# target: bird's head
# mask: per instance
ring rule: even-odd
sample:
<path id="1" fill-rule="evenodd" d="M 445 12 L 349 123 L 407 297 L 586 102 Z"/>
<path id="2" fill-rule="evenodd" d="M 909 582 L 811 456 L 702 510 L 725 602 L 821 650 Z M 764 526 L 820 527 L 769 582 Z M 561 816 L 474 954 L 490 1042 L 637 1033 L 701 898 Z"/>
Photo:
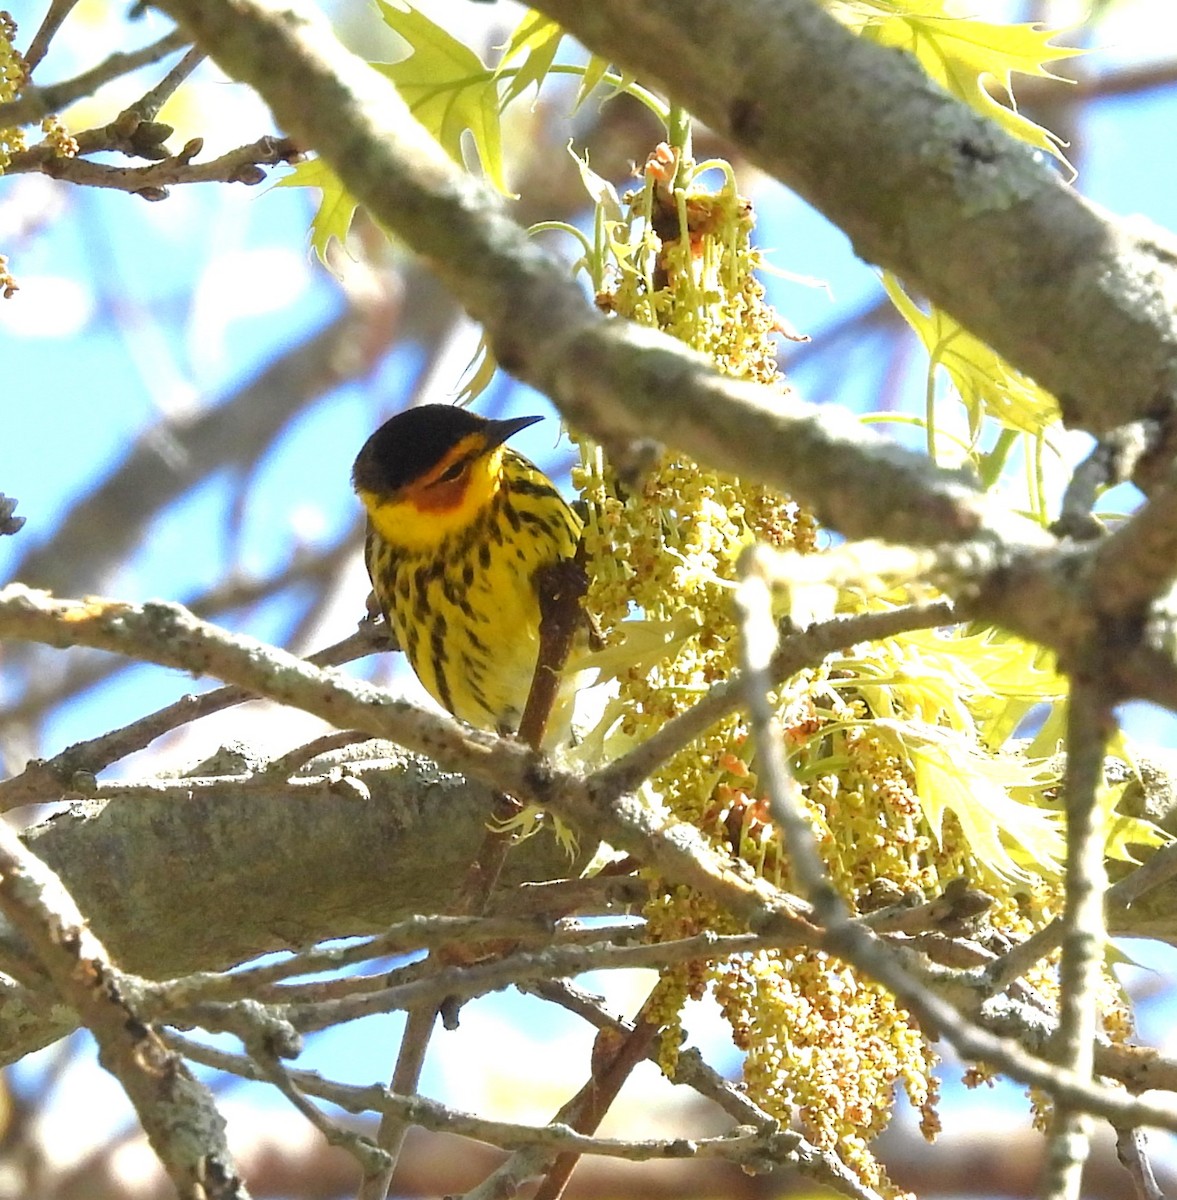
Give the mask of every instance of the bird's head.
<path id="1" fill-rule="evenodd" d="M 535 416 L 491 421 L 462 408 L 440 404 L 415 407 L 390 418 L 367 441 L 354 462 L 351 481 L 377 533 L 392 546 L 408 549 L 425 549 L 470 524 L 493 498 L 502 477 L 503 444 L 509 436 L 543 418 Z"/>

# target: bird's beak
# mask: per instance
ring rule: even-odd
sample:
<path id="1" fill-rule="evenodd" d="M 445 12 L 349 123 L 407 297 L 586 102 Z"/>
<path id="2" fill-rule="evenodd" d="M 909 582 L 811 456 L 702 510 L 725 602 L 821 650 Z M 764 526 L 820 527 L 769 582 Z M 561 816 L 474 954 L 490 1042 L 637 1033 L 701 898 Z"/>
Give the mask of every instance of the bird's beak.
<path id="1" fill-rule="evenodd" d="M 488 420 L 485 427 L 486 449 L 490 450 L 500 445 L 517 432 L 542 420 L 543 416 L 528 416 L 503 420 Z"/>

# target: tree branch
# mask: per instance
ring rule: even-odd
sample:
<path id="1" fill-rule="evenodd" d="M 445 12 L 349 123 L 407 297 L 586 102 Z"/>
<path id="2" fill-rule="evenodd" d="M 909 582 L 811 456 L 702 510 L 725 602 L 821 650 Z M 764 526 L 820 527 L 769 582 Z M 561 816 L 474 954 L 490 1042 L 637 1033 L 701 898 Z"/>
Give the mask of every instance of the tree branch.
<path id="1" fill-rule="evenodd" d="M 563 1124 L 529 1125 L 484 1119 L 420 1096 L 407 1096 L 382 1087 L 345 1085 L 331 1082 L 311 1071 L 293 1070 L 287 1074 L 300 1090 L 321 1098 L 355 1115 L 370 1111 L 394 1115 L 405 1124 L 442 1132 L 452 1132 L 507 1149 L 541 1147 L 548 1152 L 599 1155 L 640 1162 L 662 1159 L 713 1157 L 764 1170 L 790 1161 L 797 1135 L 737 1127 L 727 1134 L 709 1138 L 651 1139 L 643 1141 L 589 1137 Z M 185 1056 L 203 1064 L 251 1080 L 267 1080 L 267 1073 L 248 1057 L 218 1050 L 173 1034 L 168 1036 L 169 1044 Z"/>
<path id="2" fill-rule="evenodd" d="M 26 848 L 6 823 L 0 821 L 0 909 L 30 942 L 62 998 L 73 1007 L 98 1041 L 100 1061 L 121 1082 L 153 1147 L 167 1169 L 182 1200 L 237 1200 L 248 1196 L 227 1149 L 223 1122 L 208 1091 L 164 1044 L 155 1030 L 141 1020 L 126 982 L 59 879 Z"/>
<path id="3" fill-rule="evenodd" d="M 204 146 L 201 138 L 191 139 L 179 153 L 142 167 L 125 167 L 93 162 L 84 158 L 60 155 L 52 144 L 46 142 L 12 155 L 6 175 L 37 171 L 50 177 L 78 185 L 119 190 L 139 195 L 148 200 L 166 199 L 168 186 L 208 182 L 238 183 L 253 186 L 267 178 L 261 167 L 296 161 L 302 153 L 290 139 L 277 139 L 267 135 L 250 144 L 239 147 L 207 162 L 195 164 L 192 160 Z"/>
<path id="4" fill-rule="evenodd" d="M 341 46 L 320 13 L 302 2 L 280 16 L 254 0 L 164 0 L 162 6 L 184 24 L 227 72 L 255 87 L 299 145 L 317 148 L 355 197 L 432 266 L 472 315 L 484 323 L 499 364 L 550 396 L 567 418 L 609 448 L 622 448 L 630 439 L 656 437 L 718 468 L 776 486 L 812 506 L 824 523 L 851 536 L 881 536 L 893 541 L 931 544 L 1006 533 L 1043 546 L 1045 539 L 1031 524 L 1010 517 L 962 473 L 937 470 L 923 457 L 871 433 L 847 412 L 806 405 L 775 390 L 720 376 L 708 359 L 665 335 L 604 317 L 569 277 L 565 265 L 547 256 L 521 228 L 503 215 L 498 199 L 448 158 L 384 78 Z"/>
<path id="5" fill-rule="evenodd" d="M 77 2 L 77 0 L 51 0 L 42 22 L 23 57 L 26 65 L 28 76 L 31 76 L 36 67 L 44 57 L 54 36 Z"/>
<path id="6" fill-rule="evenodd" d="M 894 947 L 884 946 L 859 923 L 840 919 L 819 930 L 794 909 L 787 898 L 765 881 L 738 871 L 691 827 L 672 820 L 627 795 L 605 805 L 593 799 L 592 781 L 555 768 L 513 741 L 462 729 L 450 719 L 421 712 L 371 687 L 313 667 L 289 655 L 203 625 L 171 605 L 130 606 L 95 600 L 84 603 L 55 601 L 17 586 L 0 591 L 0 633 L 42 637 L 54 644 L 81 642 L 127 651 L 186 669 L 211 670 L 280 701 L 293 703 L 345 726 L 393 734 L 401 741 L 532 803 L 547 803 L 581 829 L 639 857 L 672 882 L 697 888 L 757 935 L 816 946 L 853 964 L 894 992 L 926 1028 L 939 1030 L 966 1057 L 984 1060 L 1017 1080 L 1043 1088 L 1066 1103 L 1101 1114 L 1122 1124 L 1153 1124 L 1177 1130 L 1177 1105 L 1129 1098 L 1043 1062 L 973 1024 L 911 974 Z M 212 929 L 202 908 L 198 929 L 192 929 L 192 909 L 172 923 L 184 954 L 212 939 L 217 955 L 226 956 L 225 931 Z M 96 924 L 103 910 L 118 910 L 124 899 L 108 894 L 83 901 Z M 97 857 L 125 888 L 126 867 L 110 871 L 120 851 L 113 847 Z M 218 803 L 218 819 L 239 838 L 235 810 Z M 241 899 L 260 911 L 273 897 L 254 894 Z M 340 928 L 337 909 L 331 909 L 330 931 L 335 937 L 354 931 Z M 173 819 L 190 817 L 189 805 L 167 804 Z M 289 917 L 263 921 L 269 940 Z M 387 838 L 379 835 L 373 840 L 387 869 Z M 299 845 L 317 844 L 300 818 Z M 454 823 L 446 816 L 447 852 L 452 851 Z M 174 863 L 167 863 L 168 883 L 160 891 L 174 889 Z M 235 939 L 240 914 L 226 914 Z M 402 989 L 397 998 L 406 1002 L 420 996 Z M 253 884 L 266 894 L 269 885 L 259 877 Z"/>
<path id="7" fill-rule="evenodd" d="M 1107 883 L 1104 853 L 1107 832 L 1098 799 L 1104 780 L 1104 758 L 1115 724 L 1111 701 L 1102 682 L 1095 658 L 1079 667 L 1072 676 L 1067 709 L 1067 762 L 1064 783 L 1067 837 L 1058 1030 L 1055 1037 L 1054 1058 L 1062 1065 L 1084 1078 L 1092 1075 L 1098 1019 L 1098 990 L 1107 942 L 1104 915 L 1104 895 Z M 1091 1120 L 1084 1112 L 1058 1102 L 1051 1123 L 1044 1196 L 1049 1200 L 1079 1200 L 1083 1167 L 1090 1152 Z"/>
<path id="8" fill-rule="evenodd" d="M 46 115 L 58 113 L 76 100 L 91 95 L 107 82 L 159 60 L 190 44 L 191 38 L 180 30 L 174 30 L 157 41 L 137 51 L 115 53 L 93 68 L 69 80 L 41 87 L 27 87 L 17 99 L 0 104 L 0 126 L 7 127 L 37 123 Z"/>
<path id="9" fill-rule="evenodd" d="M 1064 185 L 1055 170 L 1025 145 L 938 88 L 909 56 L 858 37 L 810 0 L 751 0 L 734 13 L 725 0 L 652 0 L 637 10 L 625 0 L 583 4 L 575 0 L 539 0 L 537 7 L 577 36 L 591 50 L 663 86 L 669 96 L 743 149 L 754 162 L 798 192 L 847 233 L 860 257 L 894 271 L 1059 398 L 1067 424 L 1099 434 L 1142 416 L 1171 424 L 1177 388 L 1177 315 L 1163 297 L 1177 288 L 1177 246 L 1169 234 L 1142 221 L 1117 220 Z M 865 183 L 861 153 L 864 130 L 870 130 L 871 164 Z"/>
<path id="10" fill-rule="evenodd" d="M 80 791 L 78 776 L 95 776 L 115 762 L 142 749 L 164 734 L 180 726 L 255 698 L 244 688 L 229 686 L 196 695 L 188 695 L 127 725 L 71 746 L 50 759 L 31 761 L 21 773 L 0 782 L 0 811 L 7 811 L 26 804 L 43 803 Z M 307 661 L 321 667 L 340 665 L 386 648 L 384 639 L 366 627 L 345 640 L 307 657 Z"/>

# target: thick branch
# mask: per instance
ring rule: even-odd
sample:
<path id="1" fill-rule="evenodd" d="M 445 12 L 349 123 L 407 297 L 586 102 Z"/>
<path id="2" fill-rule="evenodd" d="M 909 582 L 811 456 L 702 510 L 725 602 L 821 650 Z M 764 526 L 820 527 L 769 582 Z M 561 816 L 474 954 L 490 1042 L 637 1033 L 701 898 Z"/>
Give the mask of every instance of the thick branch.
<path id="1" fill-rule="evenodd" d="M 437 912 L 452 904 L 466 867 L 482 838 L 490 793 L 380 742 L 331 755 L 316 787 L 290 787 L 281 777 L 269 783 L 226 777 L 219 786 L 196 787 L 179 802 L 174 793 L 83 803 L 29 831 L 28 843 L 63 879 L 95 930 L 123 968 L 158 978 L 219 970 L 269 951 L 310 946 L 326 938 L 372 933 L 416 913 Z M 0 989 L 0 1062 L 9 1062 L 69 1032 L 75 1023 L 68 1011 L 20 988 Z M 511 911 L 507 900 L 524 882 L 557 878 L 570 870 L 567 855 L 550 837 L 533 837 L 518 847 L 505 868 L 497 911 Z M 10 972 L 23 947 L 0 921 L 0 969 Z"/>
<path id="2" fill-rule="evenodd" d="M 1092 615 L 1075 604 L 1066 585 L 1067 562 L 1037 559 L 1033 553 L 1051 546 L 1045 532 L 997 508 L 967 477 L 937 470 L 921 456 L 867 435 L 850 414 L 809 407 L 769 389 L 719 377 L 702 355 L 694 355 L 673 340 L 621 321 L 606 321 L 567 278 L 501 211 L 483 186 L 467 177 L 413 118 L 386 80 L 340 46 L 318 12 L 292 3 L 281 15 L 252 0 L 164 0 L 164 4 L 227 71 L 256 87 L 301 144 L 317 147 L 357 198 L 424 256 L 475 317 L 484 320 L 500 363 L 551 395 L 573 422 L 608 444 L 652 434 L 717 467 L 772 483 L 812 505 L 821 519 L 847 535 L 882 537 L 898 543 L 972 544 L 945 574 L 959 595 L 963 588 L 981 587 L 979 613 L 1068 656 L 1088 640 Z M 969 174 L 964 182 L 977 213 L 997 205 L 1034 208 L 1028 198 L 1049 195 L 1069 213 L 1089 213 L 1080 202 L 1018 148 L 1005 145 L 986 124 L 942 95 L 894 55 L 878 51 L 853 61 L 882 75 L 871 86 L 883 86 L 892 70 L 908 93 L 945 107 L 954 135 L 982 144 L 1013 174 L 996 182 Z M 1123 694 L 1177 707 L 1177 672 L 1163 647 L 1146 643 L 1126 644 L 1117 660 Z M 842 60 L 871 49 L 819 15 L 810 4 L 758 2 L 740 15 L 755 11 L 777 37 L 796 19 L 794 34 L 831 39 Z M 1117 356 L 1129 333 L 1115 323 L 1116 353 L 1100 354 L 1101 339 L 1092 331 L 1082 361 L 1101 359 L 1112 367 L 1117 398 L 1141 381 Z M 666 0 L 642 6 L 642 22 L 662 13 L 689 29 L 708 0 L 697 0 L 696 8 L 666 7 Z M 966 291 L 975 290 L 976 259 L 1003 259 L 996 249 L 970 244 Z M 1166 404 L 1167 375 L 1158 367 L 1147 378 L 1152 407 Z M 712 62 L 711 27 L 724 29 L 724 47 L 736 22 L 725 19 L 709 24 L 706 51 L 694 55 L 696 65 Z M 1055 326 L 1078 327 L 1077 318 L 1061 322 L 1048 297 L 1030 290 L 1038 311 L 1048 310 Z M 1126 264 L 1100 260 L 1097 265 L 1101 287 Z M 944 214 L 925 214 L 942 236 L 958 235 Z M 870 123 L 856 124 L 852 157 L 858 192 L 861 130 Z M 1155 303 L 1149 310 L 1166 330 L 1169 307 Z M 576 6 L 576 13 L 603 13 L 613 5 Z M 943 182 L 930 188 L 946 206 Z M 1137 365 L 1151 361 L 1144 351 L 1132 359 Z"/>
<path id="3" fill-rule="evenodd" d="M 1041 540 L 1031 527 L 1000 512 L 963 474 L 937 470 L 923 458 L 863 429 L 858 420 L 843 412 L 809 406 L 773 390 L 719 376 L 708 359 L 657 333 L 603 317 L 558 264 L 503 215 L 498 199 L 454 164 L 417 122 L 389 82 L 339 44 L 322 16 L 308 5 L 291 3 L 279 14 L 254 0 L 163 0 L 162 6 L 180 21 L 228 73 L 254 86 L 298 144 L 316 149 L 378 220 L 430 263 L 470 313 L 485 324 L 499 364 L 550 395 L 571 422 L 613 448 L 635 438 L 654 436 L 714 466 L 773 484 L 813 506 L 824 522 L 848 534 L 927 544 L 1001 532 Z"/>
<path id="4" fill-rule="evenodd" d="M 664 86 L 669 96 L 740 145 L 752 160 L 797 191 L 847 233 L 860 257 L 893 270 L 1060 398 L 1067 423 L 1099 433 L 1143 416 L 1171 417 L 1177 390 L 1177 245 L 1168 233 L 1139 221 L 1118 221 L 1065 186 L 1049 163 L 931 83 L 912 58 L 854 36 L 811 0 L 749 0 L 735 8 L 726 0 L 650 0 L 637 7 L 627 0 L 540 0 L 537 6 L 580 38 L 590 49 Z"/>
<path id="5" fill-rule="evenodd" d="M 101 1063 L 122 1083 L 152 1145 L 171 1176 L 181 1200 L 247 1200 L 248 1195 L 227 1149 L 224 1124 L 209 1092 L 162 1042 L 157 1031 L 142 1021 L 123 978 L 60 880 L 21 843 L 14 831 L 0 821 L 0 909 L 29 942 L 61 997 L 77 1011 L 98 1042 Z"/>

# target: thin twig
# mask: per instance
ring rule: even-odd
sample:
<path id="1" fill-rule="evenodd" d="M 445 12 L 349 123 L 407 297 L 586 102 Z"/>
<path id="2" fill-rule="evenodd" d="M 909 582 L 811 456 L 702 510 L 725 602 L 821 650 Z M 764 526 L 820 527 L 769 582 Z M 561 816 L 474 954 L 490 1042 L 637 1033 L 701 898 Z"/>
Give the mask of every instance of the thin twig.
<path id="1" fill-rule="evenodd" d="M 690 1087 L 712 1100 L 739 1124 L 748 1124 L 757 1127 L 772 1127 L 779 1123 L 749 1098 L 746 1092 L 709 1067 L 696 1050 L 681 1049 L 676 1067 L 674 1083 Z M 539 979 L 518 984 L 519 990 L 558 1005 L 579 1016 L 599 1030 L 608 1030 L 619 1038 L 626 1036 L 633 1030 L 633 1024 L 609 1012 L 601 999 L 563 978 L 557 979 Z M 652 1061 L 657 1061 L 657 1049 L 651 1046 L 650 1055 Z"/>
<path id="2" fill-rule="evenodd" d="M 1135 1200 L 1165 1200 L 1164 1195 L 1156 1180 L 1148 1154 L 1144 1132 L 1138 1128 L 1117 1128 L 1116 1133 L 1116 1149 L 1118 1161 L 1124 1166 L 1132 1182 Z"/>
<path id="3" fill-rule="evenodd" d="M 553 1155 L 546 1147 L 532 1146 L 517 1150 L 503 1163 L 493 1171 L 475 1187 L 463 1194 L 460 1200 L 502 1200 L 515 1197 L 524 1186 L 543 1172 Z"/>
<path id="4" fill-rule="evenodd" d="M 422 974 L 417 963 L 417 979 L 319 1003 L 289 1003 L 282 1007 L 283 1017 L 302 1034 L 363 1017 L 430 1004 L 436 1007 L 448 999 L 466 1000 L 530 979 L 576 975 L 591 970 L 645 968 L 659 969 L 691 960 L 712 960 L 774 948 L 795 949 L 803 943 L 789 934 L 778 936 L 750 933 L 719 935 L 707 930 L 684 938 L 655 943 L 629 944 L 641 931 L 627 926 L 613 939 L 604 938 L 588 945 L 560 944 L 537 950 L 518 951 L 503 957 Z M 195 1005 L 189 1015 L 197 1016 L 200 1007 Z"/>
<path id="5" fill-rule="evenodd" d="M 741 644 L 744 694 L 757 747 L 758 775 L 768 797 L 771 815 L 782 835 L 788 852 L 790 864 L 803 896 L 812 903 L 816 917 L 828 925 L 846 921 L 849 912 L 835 890 L 821 858 L 811 826 L 805 814 L 803 799 L 785 760 L 782 732 L 777 726 L 769 696 L 775 681 L 770 671 L 777 646 L 777 626 L 772 614 L 772 598 L 769 576 L 764 567 L 765 548 L 754 546 L 742 555 L 740 580 L 735 598 L 742 617 Z"/>
<path id="6" fill-rule="evenodd" d="M 192 139 L 180 153 L 143 167 L 126 167 L 93 162 L 81 156 L 71 157 L 61 155 L 51 143 L 45 142 L 12 155 L 6 174 L 16 174 L 37 171 L 50 177 L 78 185 L 126 191 L 152 201 L 166 199 L 168 186 L 208 182 L 239 183 L 249 186 L 262 182 L 266 177 L 263 167 L 296 161 L 302 151 L 289 139 L 266 136 L 201 164 L 191 161 L 202 148 L 202 139 Z"/>
<path id="7" fill-rule="evenodd" d="M 579 559 L 556 563 L 538 571 L 535 578 L 540 610 L 539 647 L 533 676 L 516 738 L 525 745 L 537 750 L 542 746 L 557 697 L 562 675 L 577 633 L 585 624 L 581 601 L 587 586 L 587 577 Z M 497 800 L 489 829 L 473 862 L 454 909 L 458 914 L 484 913 L 515 837 L 508 822 L 522 810 L 517 798 L 503 794 Z"/>
<path id="8" fill-rule="evenodd" d="M 250 989 L 249 998 L 284 1009 L 293 1003 L 305 1006 L 305 1010 L 345 997 L 377 995 L 386 1000 L 393 989 L 430 978 L 437 969 L 435 960 L 421 959 L 388 969 L 377 964 L 374 972 L 344 975 L 317 982 L 286 983 Z M 621 944 L 636 940 L 641 934 L 641 927 L 627 924 L 601 928 L 595 925 L 584 927 L 563 920 L 545 930 L 536 924 L 488 920 L 481 941 L 472 933 L 467 936 L 445 940 L 439 937 L 430 939 L 433 945 L 451 952 L 463 946 L 477 948 L 485 955 L 487 946 L 496 944 L 490 937 L 499 928 L 501 943 L 519 947 L 589 947 L 599 945 L 603 937 Z M 442 997 L 456 1005 L 463 997 Z M 194 1016 L 199 1002 L 194 1002 L 188 1013 Z"/>
<path id="9" fill-rule="evenodd" d="M 1139 462 L 1157 440 L 1159 430 L 1155 421 L 1142 420 L 1131 423 L 1103 436 L 1087 457 L 1074 471 L 1065 489 L 1059 518 L 1051 527 L 1056 536 L 1084 540 L 1096 539 L 1104 532 L 1102 524 L 1092 514 L 1100 491 L 1131 478 Z"/>
<path id="10" fill-rule="evenodd" d="M 340 1147 L 357 1159 L 365 1173 L 379 1171 L 387 1162 L 388 1156 L 367 1137 L 355 1131 L 346 1129 L 329 1119 L 313 1104 L 307 1100 L 297 1082 L 274 1054 L 251 1047 L 251 1060 L 258 1065 L 262 1077 L 274 1085 L 324 1138 L 328 1145 Z"/>
<path id="11" fill-rule="evenodd" d="M 361 526 L 356 527 L 355 536 L 349 535 L 324 552 L 303 552 L 272 574 L 255 578 L 230 578 L 185 601 L 192 613 L 210 620 L 217 619 L 234 610 L 246 609 L 297 585 L 308 583 L 317 586 L 335 573 L 350 556 L 354 555 L 362 539 Z M 37 687 L 27 686 L 22 695 L 6 707 L 6 718 L 18 724 L 36 725 L 57 705 L 106 680 L 126 668 L 126 663 L 106 656 L 86 656 L 80 664 L 56 674 L 54 679 Z M 394 649 L 383 625 L 365 620 L 358 628 L 371 630 L 373 645 L 379 649 Z M 46 573 L 43 561 L 28 564 L 29 573 L 35 577 L 44 577 Z M 98 511 L 122 511 L 121 503 L 111 506 L 108 501 L 91 502 Z M 101 571 L 94 563 L 83 565 L 82 570 Z M 66 517 L 67 528 L 72 517 Z"/>
<path id="12" fill-rule="evenodd" d="M 661 1022 L 649 1016 L 653 992 L 634 1021 L 632 1030 L 618 1043 L 603 1033 L 599 1034 L 593 1050 L 590 1078 L 576 1095 L 561 1108 L 555 1118 L 556 1122 L 569 1125 L 582 1134 L 591 1135 L 595 1132 L 623 1086 L 637 1065 L 647 1057 L 661 1028 Z M 579 1151 L 567 1151 L 554 1157 L 533 1195 L 533 1200 L 560 1200 L 581 1156 Z"/>
<path id="13" fill-rule="evenodd" d="M 1084 101 L 1138 94 L 1158 89 L 1171 88 L 1177 81 L 1177 64 L 1170 56 L 1090 74 L 1083 72 L 1073 81 L 1066 82 L 1064 95 L 1067 100 Z M 1025 110 L 1035 110 L 1036 106 L 1060 95 L 1060 81 L 1049 78 L 1026 78 L 1018 80 L 1017 95 L 1019 107 Z"/>
<path id="14" fill-rule="evenodd" d="M 230 974 L 223 972 L 200 972 L 151 984 L 147 990 L 157 1011 L 171 1013 L 196 1003 L 262 996 L 263 990 L 295 977 L 341 971 L 364 962 L 457 943 L 504 938 L 551 941 L 557 929 L 553 922 L 517 917 L 465 917 L 417 915 L 397 923 L 379 935 L 346 945 L 317 946 L 277 961 L 243 968 Z"/>
<path id="15" fill-rule="evenodd" d="M 353 1114 L 396 1111 L 408 1123 L 433 1131 L 454 1133 L 507 1149 L 536 1146 L 546 1155 L 567 1152 L 594 1155 L 635 1162 L 657 1160 L 722 1159 L 760 1170 L 790 1164 L 789 1148 L 799 1140 L 796 1135 L 771 1129 L 739 1128 L 719 1137 L 634 1140 L 589 1137 L 560 1122 L 532 1125 L 490 1120 L 417 1096 L 400 1095 L 382 1087 L 345 1085 L 324 1079 L 313 1071 L 280 1069 L 291 1088 L 318 1097 Z M 274 1080 L 267 1066 L 245 1056 L 222 1051 L 169 1031 L 165 1036 L 170 1046 L 189 1059 L 248 1080 Z M 863 1193 L 862 1200 L 877 1200 L 874 1193 Z"/>
<path id="16" fill-rule="evenodd" d="M 356 731 L 337 731 L 320 736 L 295 748 L 266 764 L 260 776 L 287 780 L 314 759 L 320 756 L 370 739 L 368 734 Z"/>
<path id="17" fill-rule="evenodd" d="M 805 668 L 817 666 L 828 655 L 867 641 L 875 641 L 907 632 L 952 624 L 967 619 L 967 613 L 946 600 L 882 611 L 837 616 L 798 632 L 784 634 L 768 668 L 773 688 Z M 621 795 L 634 789 L 658 767 L 731 712 L 746 704 L 746 684 L 739 675 L 716 685 L 692 707 L 667 722 L 647 739 L 597 773 L 597 784 L 602 794 Z"/>
<path id="18" fill-rule="evenodd" d="M 960 878 L 949 883 L 940 894 L 928 899 L 918 899 L 913 903 L 906 900 L 864 913 L 858 920 L 879 934 L 892 933 L 916 934 L 931 931 L 954 934 L 978 920 L 994 904 L 994 898 L 983 891 L 969 887 L 966 880 Z"/>
<path id="19" fill-rule="evenodd" d="M 553 1116 L 552 1123 L 567 1124 L 583 1132 L 592 1133 L 636 1064 L 652 1050 L 658 1027 L 644 1019 L 645 1005 L 634 1023 L 621 1026 L 601 1026 L 594 1049 L 589 1081 Z M 518 1151 L 465 1196 L 463 1200 L 495 1200 L 499 1197 L 513 1196 L 526 1180 L 545 1175 L 532 1200 L 555 1200 L 561 1193 L 579 1157 L 576 1151 L 562 1154 L 531 1145 Z"/>
<path id="20" fill-rule="evenodd" d="M 763 1131 L 777 1131 L 780 1123 L 754 1102 L 740 1086 L 729 1081 L 706 1063 L 697 1049 L 685 1048 L 679 1050 L 673 1083 L 691 1088 L 714 1103 L 737 1123 Z M 789 1156 L 799 1171 L 814 1181 L 855 1200 L 881 1200 L 880 1194 L 868 1187 L 833 1153 L 820 1150 L 794 1130 L 787 1133 L 794 1147 Z M 536 980 L 520 986 L 520 990 L 565 1007 L 600 1029 L 610 1029 L 620 1036 L 626 1035 L 634 1026 L 607 1012 L 601 1000 L 564 980 Z M 646 1055 L 651 1061 L 658 1062 L 658 1049 L 652 1046 Z"/>
<path id="21" fill-rule="evenodd" d="M 78 99 L 91 95 L 105 84 L 123 75 L 155 62 L 192 43 L 192 37 L 178 28 L 152 44 L 132 52 L 115 52 L 98 65 L 69 80 L 42 87 L 29 87 L 17 99 L 0 104 L 0 127 L 18 126 L 36 123 L 49 114 L 58 113 Z"/>
<path id="22" fill-rule="evenodd" d="M 390 1086 L 393 1093 L 402 1096 L 416 1096 L 428 1046 L 438 1014 L 438 1003 L 432 1002 L 409 1009 Z M 387 1159 L 380 1168 L 366 1170 L 357 1193 L 357 1200 L 385 1200 L 411 1123 L 402 1113 L 385 1108 L 382 1112 L 376 1143 Z"/>
<path id="23" fill-rule="evenodd" d="M 1109 888 L 1106 896 L 1109 909 L 1128 908 L 1149 891 L 1173 878 L 1177 873 L 1177 842 L 1172 842 L 1155 850 L 1146 861 Z"/>
<path id="24" fill-rule="evenodd" d="M 552 917 L 559 915 L 600 915 L 620 909 L 626 911 L 641 905 L 650 897 L 650 883 L 638 876 L 630 874 L 614 876 L 599 873 L 588 877 L 523 884 L 512 892 L 496 895 L 488 911 L 488 915 L 519 916 L 534 914 Z"/>
<path id="25" fill-rule="evenodd" d="M 74 790 L 77 775 L 95 776 L 113 763 L 144 748 L 160 736 L 180 726 L 259 697 L 243 687 L 227 686 L 197 695 L 188 695 L 167 706 L 118 729 L 69 747 L 51 759 L 31 761 L 22 773 L 0 783 L 0 811 L 9 811 L 23 805 L 58 799 Z M 366 626 L 346 638 L 309 656 L 306 661 L 320 667 L 337 666 L 384 649 L 382 639 Z"/>
<path id="26" fill-rule="evenodd" d="M 535 581 L 540 603 L 539 645 L 536 666 L 517 734 L 519 740 L 537 750 L 544 745 L 549 723 L 556 703 L 563 672 L 578 633 L 584 629 L 585 617 L 581 605 L 589 581 L 583 564 L 583 543 L 575 559 L 550 564 L 536 572 Z"/>
<path id="27" fill-rule="evenodd" d="M 980 994 L 987 996 L 1000 994 L 1043 958 L 1053 952 L 1061 942 L 1063 927 L 1062 918 L 1057 918 L 1000 956 L 984 974 L 979 986 Z M 1127 908 L 1150 890 L 1177 876 L 1177 841 L 1157 849 L 1144 864 L 1108 888 L 1106 895 L 1108 909 L 1113 912 L 1118 908 Z"/>
<path id="28" fill-rule="evenodd" d="M 128 108 L 144 121 L 154 121 L 159 112 L 167 101 L 205 58 L 206 54 L 200 47 L 193 47 L 184 56 L 167 74 L 162 80 Z"/>
<path id="29" fill-rule="evenodd" d="M 1098 987 L 1103 967 L 1106 942 L 1104 899 L 1107 883 L 1104 858 L 1105 820 L 1097 797 L 1104 780 L 1105 751 L 1116 726 L 1110 698 L 1092 663 L 1084 663 L 1072 674 L 1067 714 L 1067 750 L 1064 791 L 1067 825 L 1067 844 L 1058 1025 L 1053 1053 L 1057 1062 L 1083 1080 L 1092 1077 L 1098 1017 Z M 1083 1167 L 1090 1152 L 1091 1117 L 1077 1107 L 1057 1101 L 1049 1134 L 1044 1200 L 1080 1200 Z"/>
<path id="30" fill-rule="evenodd" d="M 45 55 L 52 39 L 78 0 L 51 0 L 48 10 L 23 57 L 26 67 L 27 77 L 30 77 Z"/>

